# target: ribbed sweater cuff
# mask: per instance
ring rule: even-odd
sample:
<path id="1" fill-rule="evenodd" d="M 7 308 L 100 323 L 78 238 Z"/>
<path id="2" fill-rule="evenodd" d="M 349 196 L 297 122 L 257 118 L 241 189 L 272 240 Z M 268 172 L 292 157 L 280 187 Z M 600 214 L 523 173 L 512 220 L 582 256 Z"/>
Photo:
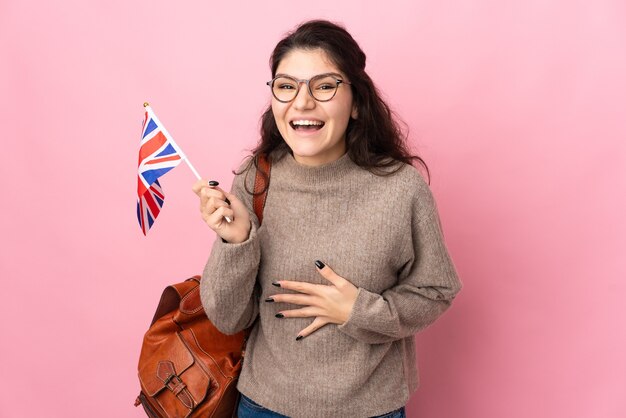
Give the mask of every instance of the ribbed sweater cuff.
<path id="1" fill-rule="evenodd" d="M 385 303 L 381 296 L 368 291 L 362 288 L 358 288 L 357 298 L 350 315 L 347 321 L 343 324 L 338 326 L 338 329 L 350 336 L 358 340 L 362 340 L 364 331 L 372 327 L 372 313 L 371 311 L 373 307 L 381 308 L 380 303 Z"/>
<path id="2" fill-rule="evenodd" d="M 260 248 L 255 224 L 251 221 L 251 229 L 247 240 L 240 243 L 232 243 L 226 242 L 219 238 L 215 242 L 212 257 L 219 260 L 223 270 L 230 270 L 234 269 L 241 272 L 243 266 L 249 266 L 249 269 L 255 268 L 259 260 Z M 256 279 L 256 276 L 251 277 Z"/>

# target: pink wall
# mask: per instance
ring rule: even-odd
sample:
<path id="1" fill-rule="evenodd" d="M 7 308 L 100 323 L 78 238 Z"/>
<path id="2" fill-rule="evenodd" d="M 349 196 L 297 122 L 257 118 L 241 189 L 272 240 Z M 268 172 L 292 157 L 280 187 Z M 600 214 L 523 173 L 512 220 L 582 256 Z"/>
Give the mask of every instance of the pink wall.
<path id="1" fill-rule="evenodd" d="M 624 1 L 417 1 L 373 2 L 367 7 L 356 1 L 276 2 L 175 2 L 155 1 L 59 2 L 6 0 L 0 3 L 0 116 L 5 156 L 0 178 L 3 201 L 0 220 L 2 297 L 0 315 L 0 417 L 142 417 L 142 412 L 131 406 L 138 389 L 136 365 L 142 337 L 165 285 L 201 271 L 214 237 L 199 219 L 190 170 L 178 167 L 162 181 L 168 199 L 159 220 L 147 238 L 141 234 L 135 218 L 136 161 L 143 101 L 148 101 L 203 175 L 230 184 L 231 170 L 255 143 L 258 118 L 267 101 L 267 60 L 275 42 L 296 23 L 307 18 L 324 17 L 345 23 L 368 54 L 370 74 L 411 128 L 411 141 L 428 161 L 449 247 L 465 285 L 454 307 L 438 323 L 418 336 L 422 387 L 409 403 L 409 418 L 626 417 L 626 327 L 624 323 L 626 207 L 626 7 Z"/>

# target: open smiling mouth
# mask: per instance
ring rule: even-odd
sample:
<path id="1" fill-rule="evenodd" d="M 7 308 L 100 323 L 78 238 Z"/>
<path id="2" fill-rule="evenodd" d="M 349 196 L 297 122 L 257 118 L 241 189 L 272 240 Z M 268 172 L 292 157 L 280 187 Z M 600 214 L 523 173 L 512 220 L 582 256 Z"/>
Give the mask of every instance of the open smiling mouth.
<path id="1" fill-rule="evenodd" d="M 325 123 L 320 121 L 297 120 L 299 121 L 293 121 L 289 122 L 290 126 L 295 130 L 300 131 L 316 131 L 322 128 Z"/>

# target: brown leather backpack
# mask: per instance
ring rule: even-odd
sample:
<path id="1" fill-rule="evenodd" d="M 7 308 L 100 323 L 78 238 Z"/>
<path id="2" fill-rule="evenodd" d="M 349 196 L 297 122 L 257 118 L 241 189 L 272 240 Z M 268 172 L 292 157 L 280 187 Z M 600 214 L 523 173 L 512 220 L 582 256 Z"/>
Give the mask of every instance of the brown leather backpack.
<path id="1" fill-rule="evenodd" d="M 247 330 L 231 335 L 222 334 L 206 316 L 200 300 L 200 276 L 195 276 L 181 283 L 168 286 L 163 293 L 150 327 L 144 337 L 138 368 L 141 391 L 135 402 L 135 407 L 141 404 L 150 418 L 193 418 L 198 417 L 229 418 L 235 415 L 238 397 L 236 383 L 242 366 L 243 352 Z M 255 213 L 261 223 L 269 181 L 270 163 L 263 157 L 259 157 L 259 166 L 268 176 L 264 176 L 257 170 L 255 178 L 253 203 Z"/>

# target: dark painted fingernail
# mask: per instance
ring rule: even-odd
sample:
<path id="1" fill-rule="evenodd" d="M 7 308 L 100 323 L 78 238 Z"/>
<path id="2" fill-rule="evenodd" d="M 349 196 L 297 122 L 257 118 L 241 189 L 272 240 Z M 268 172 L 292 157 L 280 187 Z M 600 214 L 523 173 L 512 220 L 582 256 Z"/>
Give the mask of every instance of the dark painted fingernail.
<path id="1" fill-rule="evenodd" d="M 232 203 L 228 200 L 230 199 L 225 198 L 225 202 L 229 205 Z"/>
<path id="2" fill-rule="evenodd" d="M 209 180 L 208 185 L 214 187 L 219 185 L 219 182 L 217 181 L 212 181 L 214 180 L 210 181 Z"/>
<path id="3" fill-rule="evenodd" d="M 277 318 L 284 318 L 284 315 L 283 314 L 279 312 L 280 313 L 278 313 L 274 316 Z"/>
<path id="4" fill-rule="evenodd" d="M 276 282 L 272 282 L 272 285 L 277 287 L 281 287 L 281 286 L 280 284 Z"/>
<path id="5" fill-rule="evenodd" d="M 319 260 L 317 260 L 316 259 L 315 264 L 318 269 L 323 269 L 325 266 L 325 264 Z"/>
<path id="6" fill-rule="evenodd" d="M 274 299 L 270 297 L 269 297 L 265 299 L 265 302 L 274 302 Z"/>
<path id="7" fill-rule="evenodd" d="M 303 337 L 302 335 L 298 335 L 296 338 L 296 341 L 300 341 Z"/>

